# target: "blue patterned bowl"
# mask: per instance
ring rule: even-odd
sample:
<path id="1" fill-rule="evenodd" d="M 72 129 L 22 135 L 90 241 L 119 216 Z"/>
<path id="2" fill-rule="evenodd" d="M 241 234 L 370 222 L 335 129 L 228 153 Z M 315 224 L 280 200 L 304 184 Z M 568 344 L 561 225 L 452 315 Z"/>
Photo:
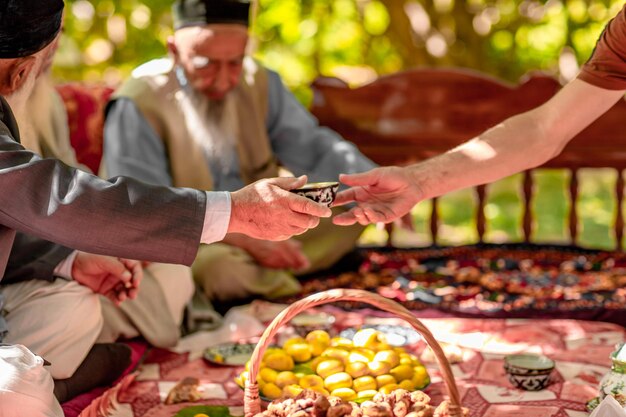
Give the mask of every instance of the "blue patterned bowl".
<path id="1" fill-rule="evenodd" d="M 504 368 L 508 375 L 509 380 L 516 388 L 532 391 L 542 390 L 548 386 L 550 382 L 550 376 L 555 366 L 555 362 L 543 355 L 529 354 L 506 355 L 505 360 Z"/>
<path id="2" fill-rule="evenodd" d="M 292 192 L 310 199 L 318 203 L 330 206 L 334 200 L 336 196 L 339 185 L 339 182 L 320 182 L 318 183 L 309 183 L 300 188 L 292 190 L 290 191 Z"/>

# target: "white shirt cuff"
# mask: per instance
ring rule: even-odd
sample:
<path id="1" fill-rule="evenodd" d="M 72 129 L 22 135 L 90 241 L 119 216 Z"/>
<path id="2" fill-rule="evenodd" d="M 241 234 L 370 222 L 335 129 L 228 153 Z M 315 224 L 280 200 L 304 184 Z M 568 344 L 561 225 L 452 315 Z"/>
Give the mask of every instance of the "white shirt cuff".
<path id="1" fill-rule="evenodd" d="M 207 192 L 207 204 L 203 230 L 201 237 L 201 243 L 207 244 L 223 240 L 227 232 L 231 215 L 231 197 L 229 192 Z"/>
<path id="2" fill-rule="evenodd" d="M 73 251 L 70 255 L 60 262 L 54 270 L 54 276 L 69 280 L 73 279 L 72 278 L 72 269 L 74 261 L 77 255 L 78 251 Z"/>

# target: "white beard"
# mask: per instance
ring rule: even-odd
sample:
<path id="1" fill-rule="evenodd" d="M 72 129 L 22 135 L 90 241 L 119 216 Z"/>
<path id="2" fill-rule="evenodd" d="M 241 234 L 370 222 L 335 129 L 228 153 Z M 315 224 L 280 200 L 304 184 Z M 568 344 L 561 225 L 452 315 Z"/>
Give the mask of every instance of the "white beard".
<path id="1" fill-rule="evenodd" d="M 184 117 L 187 130 L 196 143 L 201 146 L 214 174 L 221 175 L 228 173 L 232 167 L 236 156 L 236 145 L 238 134 L 238 121 L 236 105 L 231 94 L 227 95 L 223 101 L 213 101 L 192 89 L 180 89 L 176 95 Z"/>

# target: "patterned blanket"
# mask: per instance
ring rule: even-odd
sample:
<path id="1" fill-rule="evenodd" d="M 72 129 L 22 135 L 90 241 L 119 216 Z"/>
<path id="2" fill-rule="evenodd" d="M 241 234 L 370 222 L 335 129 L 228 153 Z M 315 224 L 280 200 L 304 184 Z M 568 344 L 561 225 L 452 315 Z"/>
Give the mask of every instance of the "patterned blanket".
<path id="1" fill-rule="evenodd" d="M 469 408 L 472 417 L 557 416 L 586 417 L 585 403 L 597 394 L 597 387 L 601 378 L 610 369 L 609 355 L 616 344 L 626 338 L 626 331 L 616 324 L 565 320 L 445 319 L 423 319 L 439 341 L 455 347 L 459 361 L 452 366 L 460 390 L 463 405 Z M 176 353 L 156 350 L 148 357 L 138 373 L 129 377 L 85 411 L 80 417 L 172 417 L 183 408 L 200 404 L 230 406 L 232 415 L 241 415 L 243 398 L 242 392 L 232 380 L 243 369 L 234 367 L 221 367 L 207 363 L 202 357 L 202 352 Z M 503 370 L 503 355 L 517 352 L 530 352 L 543 353 L 556 361 L 556 368 L 552 375 L 552 382 L 547 389 L 536 392 L 519 391 L 511 386 Z M 331 308 L 325 310 L 336 315 L 338 324 L 335 331 L 371 323 L 393 326 L 402 325 L 399 321 L 371 310 L 348 312 Z M 202 383 L 203 399 L 197 402 L 165 405 L 163 401 L 172 387 L 183 377 L 197 377 Z M 425 389 L 436 404 L 445 396 L 445 386 L 439 377 L 437 365 L 426 362 L 434 382 Z M 427 361 L 429 356 L 423 342 L 420 340 L 407 347 Z"/>
<path id="2" fill-rule="evenodd" d="M 373 291 L 399 302 L 412 310 L 436 309 L 460 317 L 532 318 L 536 317 L 593 320 L 612 322 L 626 326 L 626 254 L 618 252 L 593 251 L 570 247 L 531 245 L 491 245 L 485 244 L 450 248 L 436 248 L 401 250 L 372 249 L 363 251 L 364 260 L 357 271 L 315 277 L 304 281 L 302 295 L 282 301 L 289 303 L 306 295 L 333 288 L 358 288 Z M 349 308 L 359 307 L 352 304 L 345 304 Z"/>

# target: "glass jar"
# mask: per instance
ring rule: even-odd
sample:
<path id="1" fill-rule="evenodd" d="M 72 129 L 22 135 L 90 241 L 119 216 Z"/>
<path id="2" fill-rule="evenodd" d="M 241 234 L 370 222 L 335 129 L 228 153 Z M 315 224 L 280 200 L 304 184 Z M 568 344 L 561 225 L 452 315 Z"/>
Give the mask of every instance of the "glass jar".
<path id="1" fill-rule="evenodd" d="M 623 403 L 626 399 L 626 362 L 625 358 L 626 354 L 626 345 L 622 343 L 621 345 L 618 345 L 617 350 L 611 354 L 612 363 L 611 371 L 604 376 L 600 383 L 599 392 L 600 400 L 604 399 L 607 395 L 611 395 L 623 405 Z"/>

